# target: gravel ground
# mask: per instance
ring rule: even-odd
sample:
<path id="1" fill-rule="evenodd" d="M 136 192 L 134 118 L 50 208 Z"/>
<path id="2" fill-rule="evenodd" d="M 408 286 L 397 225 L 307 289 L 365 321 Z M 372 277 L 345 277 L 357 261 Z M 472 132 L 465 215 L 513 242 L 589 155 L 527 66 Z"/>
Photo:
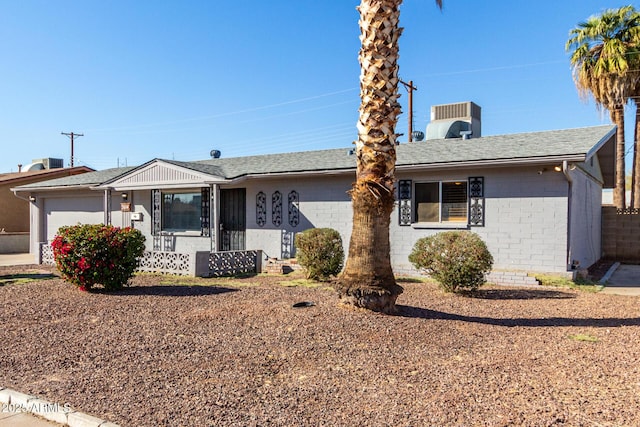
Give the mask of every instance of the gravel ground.
<path id="1" fill-rule="evenodd" d="M 45 398 L 126 426 L 282 425 L 437 426 L 640 426 L 640 298 L 598 294 L 554 288 L 525 288 L 485 287 L 474 298 L 444 294 L 433 284 L 404 282 L 405 292 L 398 300 L 400 315 L 388 316 L 336 307 L 336 296 L 330 288 L 282 287 L 283 276 L 195 282 L 177 278 L 140 275 L 121 294 L 85 293 L 57 278 L 0 285 L 0 385 Z M 0 268 L 0 280 L 17 271 L 13 268 Z M 298 301 L 313 301 L 313 307 L 292 308 Z M 51 273 L 42 269 L 30 275 Z"/>

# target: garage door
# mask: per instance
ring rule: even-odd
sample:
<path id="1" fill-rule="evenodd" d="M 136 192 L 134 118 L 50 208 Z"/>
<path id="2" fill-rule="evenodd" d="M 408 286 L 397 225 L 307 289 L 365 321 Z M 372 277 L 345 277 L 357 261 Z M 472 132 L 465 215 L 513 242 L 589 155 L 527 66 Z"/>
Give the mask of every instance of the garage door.
<path id="1" fill-rule="evenodd" d="M 102 197 L 83 197 L 81 198 L 47 198 L 44 202 L 44 208 L 45 218 L 44 222 L 45 232 L 48 241 L 52 241 L 61 226 L 81 224 L 99 224 L 104 222 L 103 203 Z"/>

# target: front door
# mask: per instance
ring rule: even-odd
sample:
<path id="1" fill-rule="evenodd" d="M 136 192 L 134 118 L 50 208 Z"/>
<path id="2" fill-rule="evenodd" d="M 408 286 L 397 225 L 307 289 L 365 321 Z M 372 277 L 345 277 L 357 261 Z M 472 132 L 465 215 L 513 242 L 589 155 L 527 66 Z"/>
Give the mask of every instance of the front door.
<path id="1" fill-rule="evenodd" d="M 241 188 L 239 189 L 224 189 L 220 190 L 220 229 L 219 250 L 224 251 L 245 250 L 246 220 L 246 189 Z"/>

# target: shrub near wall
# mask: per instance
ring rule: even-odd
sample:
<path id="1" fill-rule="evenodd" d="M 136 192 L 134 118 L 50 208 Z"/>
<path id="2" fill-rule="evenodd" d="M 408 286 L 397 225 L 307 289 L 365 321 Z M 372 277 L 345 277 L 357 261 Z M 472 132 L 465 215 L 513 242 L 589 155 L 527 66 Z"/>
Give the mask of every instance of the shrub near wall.
<path id="1" fill-rule="evenodd" d="M 117 290 L 125 286 L 133 275 L 144 252 L 144 237 L 139 230 L 128 228 L 122 228 L 101 224 L 99 225 L 81 225 L 61 227 L 51 245 L 53 249 L 56 265 L 65 280 L 79 287 L 80 290 L 87 291 L 97 284 L 101 284 L 106 290 Z"/>
<path id="2" fill-rule="evenodd" d="M 413 251 L 409 256 L 409 260 L 415 268 L 424 272 L 439 282 L 440 286 L 447 292 L 455 292 L 461 290 L 473 291 L 485 283 L 485 274 L 490 271 L 493 264 L 493 258 L 485 244 L 477 234 L 467 231 L 448 231 L 436 234 L 432 236 L 419 239 L 414 246 Z"/>
<path id="3" fill-rule="evenodd" d="M 326 280 L 333 276 L 337 275 L 342 269 L 344 260 L 344 253 L 342 245 L 342 240 L 338 231 L 330 228 L 312 228 L 296 234 L 296 250 L 298 263 L 304 268 L 307 278 L 315 280 Z"/>

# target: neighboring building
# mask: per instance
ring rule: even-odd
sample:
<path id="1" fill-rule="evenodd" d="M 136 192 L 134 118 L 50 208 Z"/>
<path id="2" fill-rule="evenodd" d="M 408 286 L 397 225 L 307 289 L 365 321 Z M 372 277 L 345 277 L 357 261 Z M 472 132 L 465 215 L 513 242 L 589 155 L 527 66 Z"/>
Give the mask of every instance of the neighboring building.
<path id="1" fill-rule="evenodd" d="M 585 128 L 484 137 L 431 140 L 397 145 L 397 205 L 392 215 L 391 234 L 391 257 L 395 272 L 401 274 L 416 273 L 407 258 L 417 239 L 445 230 L 458 229 L 475 231 L 485 241 L 494 257 L 495 270 L 565 273 L 591 265 L 601 257 L 601 215 L 602 187 L 612 188 L 615 168 L 615 125 Z M 294 234 L 311 227 L 330 227 L 339 231 L 347 249 L 350 236 L 352 212 L 348 192 L 354 180 L 356 159 L 351 148 L 231 158 L 220 158 L 191 162 L 156 159 L 137 167 L 104 171 L 21 186 L 13 190 L 22 198 L 32 197 L 31 250 L 37 255 L 41 242 L 50 242 L 61 225 L 108 222 L 120 226 L 133 225 L 147 237 L 148 264 L 160 254 L 173 254 L 161 262 L 193 263 L 197 253 L 218 254 L 228 251 L 261 250 L 264 257 L 285 259 L 295 255 Z M 210 266 L 216 256 L 207 257 Z"/>
<path id="2" fill-rule="evenodd" d="M 56 178 L 65 177 L 95 171 L 85 166 L 70 168 L 57 168 L 49 169 L 41 167 L 42 163 L 34 162 L 24 171 L 13 173 L 0 174 L 0 233 L 5 233 L 0 235 L 0 253 L 28 251 L 28 237 L 17 237 L 29 233 L 30 229 L 29 204 L 28 197 L 17 198 L 10 189 L 14 187 L 49 180 Z M 45 162 L 48 167 L 49 162 Z M 15 243 L 24 241 L 25 243 Z"/>

